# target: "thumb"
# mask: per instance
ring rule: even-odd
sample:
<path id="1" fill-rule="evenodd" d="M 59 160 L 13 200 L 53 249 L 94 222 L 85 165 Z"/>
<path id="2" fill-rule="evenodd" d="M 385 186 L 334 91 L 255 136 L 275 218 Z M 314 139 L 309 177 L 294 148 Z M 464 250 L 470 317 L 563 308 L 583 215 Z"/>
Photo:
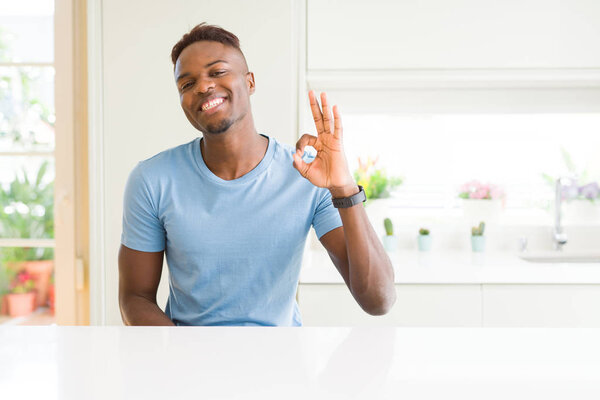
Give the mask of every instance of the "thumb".
<path id="1" fill-rule="evenodd" d="M 307 164 L 302 160 L 301 155 L 302 150 L 298 149 L 293 155 L 293 165 L 303 177 L 306 177 L 306 174 L 308 170 L 308 164 Z"/>

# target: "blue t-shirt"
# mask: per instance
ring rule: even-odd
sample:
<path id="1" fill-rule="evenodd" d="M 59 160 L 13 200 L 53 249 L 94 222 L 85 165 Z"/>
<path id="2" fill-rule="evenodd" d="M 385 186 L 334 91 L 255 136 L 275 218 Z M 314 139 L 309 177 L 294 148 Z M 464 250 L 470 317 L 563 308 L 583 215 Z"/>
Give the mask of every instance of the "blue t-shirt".
<path id="1" fill-rule="evenodd" d="M 318 237 L 342 225 L 338 211 L 333 207 L 329 190 L 312 185 L 294 169 L 292 155 L 296 150 L 269 137 L 268 149 L 262 161 L 252 170 L 238 179 L 226 181 L 212 173 L 205 164 L 200 149 L 200 138 L 160 153 L 138 164 L 130 174 L 125 190 L 124 201 L 122 244 L 134 250 L 149 252 L 165 251 L 170 275 L 170 291 L 165 313 L 177 325 L 234 325 L 301 326 L 301 320 L 295 297 L 304 246 L 309 229 L 313 226 Z"/>

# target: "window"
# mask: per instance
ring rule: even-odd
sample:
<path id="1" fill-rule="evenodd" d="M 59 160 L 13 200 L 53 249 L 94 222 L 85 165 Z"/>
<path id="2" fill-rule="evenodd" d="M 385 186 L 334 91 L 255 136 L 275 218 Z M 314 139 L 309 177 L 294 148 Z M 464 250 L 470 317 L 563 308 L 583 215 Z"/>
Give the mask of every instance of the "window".
<path id="1" fill-rule="evenodd" d="M 55 121 L 54 100 L 54 2 L 50 0 L 29 0 L 16 2 L 3 2 L 0 6 L 0 267 L 2 271 L 0 278 L 0 296 L 10 292 L 32 292 L 35 296 L 35 305 L 50 315 L 48 308 L 52 305 L 51 284 L 53 266 L 54 232 L 54 154 L 55 144 L 54 125 Z M 33 287 L 16 285 L 15 274 L 26 272 L 26 278 L 31 280 Z"/>
<path id="2" fill-rule="evenodd" d="M 598 90 L 536 88 L 468 89 L 433 89 L 429 88 L 405 90 L 375 88 L 359 79 L 342 88 L 338 82 L 323 80 L 313 83 L 308 86 L 318 91 L 327 91 L 331 103 L 340 105 L 343 120 L 345 149 L 351 171 L 358 167 L 358 159 L 377 158 L 379 166 L 385 168 L 389 175 L 403 177 L 403 184 L 393 192 L 389 205 L 396 215 L 450 217 L 462 215 L 461 201 L 457 196 L 460 185 L 473 179 L 501 185 L 506 193 L 506 206 L 503 219 L 508 223 L 547 223 L 554 198 L 554 190 L 551 180 L 559 176 L 577 174 L 581 183 L 600 181 L 600 111 L 597 106 Z M 303 110 L 303 122 L 308 131 L 314 131 L 310 111 Z"/>
<path id="3" fill-rule="evenodd" d="M 600 167 L 597 156 L 600 152 L 600 114 L 453 114 L 407 115 L 369 115 L 351 114 L 344 117 L 345 135 L 345 146 L 351 168 L 356 169 L 358 157 L 378 157 L 391 175 L 403 175 L 404 183 L 396 193 L 396 206 L 418 208 L 451 208 L 457 205 L 457 189 L 465 182 L 474 179 L 503 186 L 507 194 L 506 208 L 547 208 L 555 193 L 544 175 L 554 177 L 569 174 L 569 163 L 573 163 L 580 175 L 596 180 L 600 179 Z"/>

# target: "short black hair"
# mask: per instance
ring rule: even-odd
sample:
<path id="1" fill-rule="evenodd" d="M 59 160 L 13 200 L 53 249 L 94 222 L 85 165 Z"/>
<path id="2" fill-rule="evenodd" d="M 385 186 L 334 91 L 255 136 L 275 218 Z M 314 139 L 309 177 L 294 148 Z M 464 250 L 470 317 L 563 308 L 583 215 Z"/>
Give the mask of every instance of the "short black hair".
<path id="1" fill-rule="evenodd" d="M 197 25 L 182 37 L 174 46 L 171 53 L 171 58 L 174 65 L 182 52 L 185 48 L 194 43 L 200 41 L 215 41 L 234 48 L 238 50 L 243 55 L 238 37 L 234 34 L 216 25 L 210 25 L 204 22 Z"/>

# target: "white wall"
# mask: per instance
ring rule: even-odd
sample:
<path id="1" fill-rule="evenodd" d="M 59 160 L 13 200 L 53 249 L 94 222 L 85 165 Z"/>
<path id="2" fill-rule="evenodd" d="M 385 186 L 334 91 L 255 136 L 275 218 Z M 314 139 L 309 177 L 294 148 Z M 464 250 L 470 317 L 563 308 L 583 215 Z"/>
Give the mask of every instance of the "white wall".
<path id="1" fill-rule="evenodd" d="M 191 127 L 180 108 L 178 96 L 174 82 L 170 54 L 172 46 L 193 26 L 204 21 L 224 27 L 239 37 L 251 71 L 255 74 L 257 89 L 251 99 L 257 130 L 290 144 L 296 140 L 297 52 L 292 15 L 293 1 L 269 0 L 250 1 L 234 0 L 183 0 L 177 1 L 101 0 L 101 19 L 93 15 L 96 21 L 101 21 L 101 56 L 96 56 L 101 64 L 103 99 L 91 99 L 91 102 L 102 100 L 101 133 L 102 153 L 97 160 L 104 176 L 97 193 L 92 193 L 95 203 L 104 205 L 98 213 L 103 214 L 104 232 L 104 249 L 100 248 L 104 261 L 105 324 L 122 324 L 117 300 L 118 286 L 117 254 L 120 243 L 123 189 L 129 173 L 137 162 L 168 148 L 190 141 L 201 133 Z M 163 279 L 159 293 L 160 303 L 164 303 L 168 289 Z M 97 271 L 92 271 L 92 277 L 100 277 Z M 102 232 L 96 227 L 92 227 L 93 233 Z M 91 268 L 102 268 L 95 262 Z M 103 321 L 100 316 L 95 323 Z"/>

